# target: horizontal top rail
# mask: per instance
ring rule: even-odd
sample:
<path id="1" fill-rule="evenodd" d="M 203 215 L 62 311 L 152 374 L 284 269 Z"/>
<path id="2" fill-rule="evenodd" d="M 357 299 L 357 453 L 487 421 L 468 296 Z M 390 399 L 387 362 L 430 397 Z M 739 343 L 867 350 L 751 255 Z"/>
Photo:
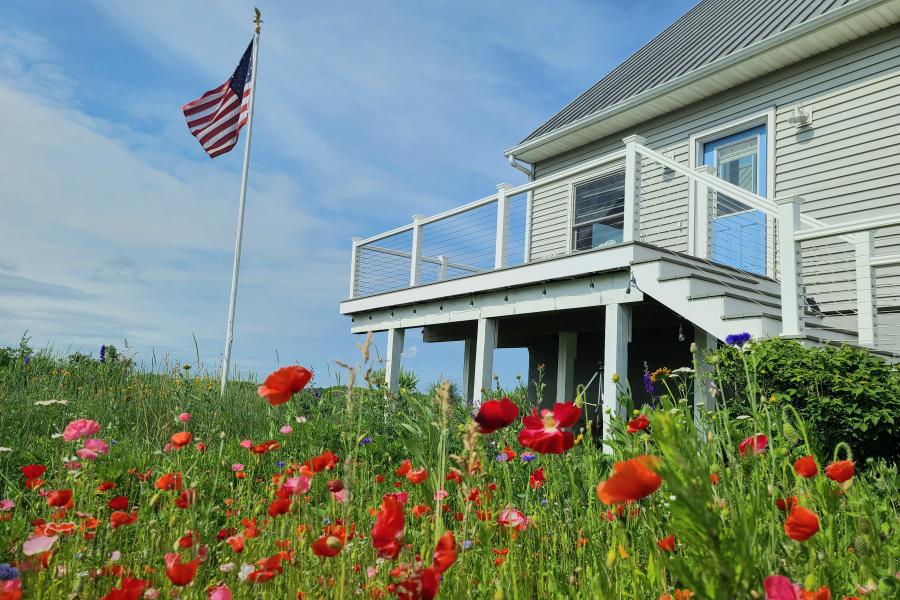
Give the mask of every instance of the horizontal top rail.
<path id="1" fill-rule="evenodd" d="M 415 226 L 412 224 L 407 224 L 385 232 L 363 239 L 353 239 L 354 244 L 360 246 L 372 243 L 412 229 Z"/>
<path id="2" fill-rule="evenodd" d="M 900 213 L 896 213 L 891 215 L 865 218 L 838 224 L 833 224 L 829 225 L 821 224 L 814 228 L 797 231 L 794 235 L 796 241 L 805 241 L 821 239 L 834 236 L 841 236 L 849 234 L 862 232 L 885 227 L 900 226 Z"/>

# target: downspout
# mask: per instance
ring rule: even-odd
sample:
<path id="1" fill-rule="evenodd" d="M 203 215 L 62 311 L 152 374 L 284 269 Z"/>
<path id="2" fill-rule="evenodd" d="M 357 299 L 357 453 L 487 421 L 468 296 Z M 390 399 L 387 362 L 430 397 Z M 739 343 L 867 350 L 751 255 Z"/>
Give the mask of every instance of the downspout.
<path id="1" fill-rule="evenodd" d="M 530 262 L 531 258 L 531 239 L 532 219 L 533 201 L 534 191 L 527 191 L 525 222 L 525 234 L 523 254 L 523 263 L 526 264 Z M 535 177 L 535 173 L 533 165 L 529 167 L 515 159 L 513 154 L 508 155 L 509 164 L 526 175 L 529 181 L 534 181 Z"/>
<path id="2" fill-rule="evenodd" d="M 534 170 L 533 166 L 531 167 L 525 166 L 525 164 L 518 162 L 514 155 L 508 155 L 509 164 L 513 167 L 522 172 L 529 178 L 529 181 L 533 180 L 534 176 Z"/>

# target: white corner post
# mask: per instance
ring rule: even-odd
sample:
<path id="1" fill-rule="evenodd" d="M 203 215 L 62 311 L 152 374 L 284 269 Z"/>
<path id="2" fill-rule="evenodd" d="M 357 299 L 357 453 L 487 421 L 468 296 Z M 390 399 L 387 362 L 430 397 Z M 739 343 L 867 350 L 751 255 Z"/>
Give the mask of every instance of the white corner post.
<path id="1" fill-rule="evenodd" d="M 709 412 L 715 410 L 715 399 L 709 392 L 709 383 L 714 380 L 714 371 L 712 367 L 705 359 L 705 353 L 717 349 L 717 339 L 699 327 L 694 326 L 694 344 L 697 349 L 694 359 L 696 367 L 693 395 L 693 407 L 695 424 L 698 429 L 698 433 L 701 433 L 701 416 L 703 412 Z"/>
<path id="2" fill-rule="evenodd" d="M 573 402 L 574 398 L 574 378 L 575 362 L 577 350 L 577 334 L 573 332 L 560 332 L 558 336 L 558 353 L 557 370 L 556 393 L 556 402 L 561 403 Z"/>
<path id="3" fill-rule="evenodd" d="M 445 255 L 441 255 L 437 257 L 439 264 L 439 269 L 438 280 L 442 281 L 446 278 L 447 272 L 447 259 Z"/>
<path id="4" fill-rule="evenodd" d="M 876 296 L 875 275 L 872 264 L 872 259 L 875 249 L 874 231 L 869 230 L 855 234 L 855 262 L 857 297 L 858 341 L 860 345 L 872 347 L 876 346 Z"/>
<path id="5" fill-rule="evenodd" d="M 615 374 L 623 382 L 627 382 L 628 366 L 628 347 L 631 337 L 631 304 L 614 303 L 605 305 L 605 318 L 603 372 L 603 387 L 602 412 L 603 428 L 602 432 L 604 440 L 609 439 L 611 418 L 614 415 L 620 418 L 624 416 L 619 400 L 618 384 L 612 379 Z M 611 453 L 613 449 L 604 443 L 604 453 Z"/>
<path id="6" fill-rule="evenodd" d="M 689 210 L 688 254 L 706 260 L 709 256 L 710 223 L 712 215 L 710 197 L 710 188 L 706 183 L 700 180 L 695 180 L 691 186 L 693 196 L 688 206 Z M 715 176 L 715 169 L 707 165 L 702 165 L 695 168 L 695 172 L 702 175 Z"/>
<path id="7" fill-rule="evenodd" d="M 509 226 L 509 211 L 507 194 L 507 190 L 512 187 L 510 184 L 502 183 L 497 185 L 497 216 L 495 246 L 495 269 L 500 269 L 505 267 L 507 263 L 507 242 Z"/>
<path id="8" fill-rule="evenodd" d="M 475 356 L 475 364 L 473 382 L 473 405 L 478 407 L 492 388 L 493 364 L 493 355 L 496 348 L 498 328 L 496 319 L 490 318 L 478 318 Z"/>
<path id="9" fill-rule="evenodd" d="M 387 331 L 387 349 L 385 367 L 385 380 L 389 392 L 393 394 L 399 390 L 399 381 L 401 366 L 401 357 L 404 347 L 405 329 L 393 328 Z"/>
<path id="10" fill-rule="evenodd" d="M 411 249 L 410 283 L 410 287 L 416 286 L 420 283 L 421 267 L 421 232 L 422 228 L 421 221 L 424 217 L 418 214 L 413 216 L 412 240 Z"/>
<path id="11" fill-rule="evenodd" d="M 462 392 L 464 400 L 467 406 L 472 407 L 474 400 L 474 389 L 476 356 L 476 339 L 467 337 L 464 341 L 464 356 L 463 367 Z"/>
<path id="12" fill-rule="evenodd" d="M 640 198 L 641 176 L 641 158 L 637 150 L 637 144 L 645 145 L 646 139 L 637 135 L 632 135 L 623 139 L 625 146 L 625 178 L 624 201 L 623 232 L 623 242 L 632 242 L 640 240 Z"/>
<path id="13" fill-rule="evenodd" d="M 778 206 L 778 225 L 779 259 L 781 282 L 782 336 L 797 336 L 803 333 L 803 308 L 805 304 L 801 282 L 800 243 L 796 241 L 795 234 L 800 230 L 801 196 L 791 195 L 775 199 Z"/>
<path id="14" fill-rule="evenodd" d="M 350 283 L 349 298 L 353 299 L 356 295 L 357 272 L 358 266 L 359 247 L 363 238 L 354 237 L 352 239 L 351 261 L 350 268 Z"/>
<path id="15" fill-rule="evenodd" d="M 525 236 L 524 249 L 523 264 L 530 263 L 531 245 L 532 219 L 534 191 L 528 191 L 526 197 L 525 220 Z"/>

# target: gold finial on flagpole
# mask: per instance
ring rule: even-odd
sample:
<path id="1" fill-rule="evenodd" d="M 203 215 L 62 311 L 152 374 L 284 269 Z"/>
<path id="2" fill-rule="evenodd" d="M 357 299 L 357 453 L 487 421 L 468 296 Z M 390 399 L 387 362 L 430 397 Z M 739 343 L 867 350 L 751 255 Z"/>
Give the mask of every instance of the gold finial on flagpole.
<path id="1" fill-rule="evenodd" d="M 254 20 L 255 26 L 255 31 L 258 35 L 260 32 L 262 20 L 261 22 L 261 14 L 259 8 L 254 8 L 255 12 L 255 16 Z"/>

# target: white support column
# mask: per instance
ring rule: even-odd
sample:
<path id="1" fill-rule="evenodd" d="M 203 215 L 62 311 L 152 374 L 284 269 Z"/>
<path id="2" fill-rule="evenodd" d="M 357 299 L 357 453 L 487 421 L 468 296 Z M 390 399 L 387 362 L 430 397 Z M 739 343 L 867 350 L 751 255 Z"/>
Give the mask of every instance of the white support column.
<path id="1" fill-rule="evenodd" d="M 696 371 L 694 381 L 693 403 L 695 423 L 700 433 L 700 417 L 703 412 L 713 411 L 715 407 L 715 398 L 709 394 L 709 382 L 713 381 L 714 371 L 711 365 L 705 360 L 704 356 L 707 351 L 714 350 L 717 346 L 717 339 L 702 329 L 694 326 L 694 344 L 697 348 L 695 357 Z"/>
<path id="2" fill-rule="evenodd" d="M 876 303 L 875 274 L 871 262 L 875 249 L 874 231 L 870 230 L 855 234 L 855 260 L 858 320 L 858 341 L 860 345 L 874 347 L 876 343 Z"/>
<path id="3" fill-rule="evenodd" d="M 418 285 L 420 281 L 421 265 L 421 232 L 422 226 L 420 222 L 424 217 L 421 215 L 414 215 L 413 220 L 411 258 L 410 279 L 410 287 Z"/>
<path id="4" fill-rule="evenodd" d="M 531 245 L 532 219 L 534 191 L 529 191 L 526 196 L 525 225 L 524 251 L 523 264 L 530 263 Z"/>
<path id="5" fill-rule="evenodd" d="M 641 158 L 636 149 L 637 144 L 645 144 L 645 138 L 637 135 L 632 135 L 623 139 L 625 146 L 625 179 L 624 202 L 623 233 L 623 242 L 640 241 L 640 202 L 641 170 Z"/>
<path id="6" fill-rule="evenodd" d="M 779 259 L 781 281 L 782 335 L 800 335 L 803 331 L 803 307 L 805 303 L 801 284 L 800 245 L 795 239 L 795 234 L 800 228 L 800 211 L 802 199 L 798 196 L 792 195 L 775 199 L 778 206 L 778 225 Z"/>
<path id="7" fill-rule="evenodd" d="M 399 380 L 401 365 L 401 355 L 404 348 L 405 329 L 394 328 L 387 331 L 387 346 L 385 366 L 385 379 L 389 393 L 396 393 L 399 389 Z"/>
<path id="8" fill-rule="evenodd" d="M 505 267 L 507 263 L 507 244 L 509 225 L 509 212 L 508 201 L 506 191 L 513 186 L 506 183 L 497 184 L 498 195 L 497 204 L 497 216 L 495 246 L 495 268 L 500 269 Z"/>
<path id="9" fill-rule="evenodd" d="M 497 342 L 497 320 L 490 318 L 479 318 L 477 328 L 474 377 L 473 404 L 478 407 L 486 397 L 485 393 L 489 393 L 492 388 L 493 364 L 493 355 Z"/>
<path id="10" fill-rule="evenodd" d="M 352 239 L 351 261 L 350 270 L 350 285 L 349 298 L 354 298 L 356 294 L 357 271 L 359 247 L 362 238 L 354 237 Z"/>
<path id="11" fill-rule="evenodd" d="M 472 407 L 474 400 L 474 389 L 476 356 L 476 339 L 470 338 L 464 339 L 464 356 L 463 367 L 462 392 L 466 406 Z"/>
<path id="12" fill-rule="evenodd" d="M 447 268 L 447 260 L 445 255 L 441 255 L 437 257 L 439 261 L 439 275 L 438 280 L 442 281 L 446 278 Z"/>
<path id="13" fill-rule="evenodd" d="M 605 306 L 605 335 L 603 366 L 603 395 L 602 402 L 603 436 L 605 440 L 609 437 L 611 416 L 624 417 L 618 398 L 618 386 L 613 380 L 613 374 L 617 375 L 622 382 L 627 381 L 628 365 L 628 347 L 631 337 L 631 305 L 615 303 Z M 604 452 L 611 453 L 612 449 L 604 443 Z"/>
<path id="14" fill-rule="evenodd" d="M 563 403 L 574 401 L 574 376 L 575 362 L 577 351 L 577 334 L 573 332 L 560 332 L 558 338 L 558 353 L 557 370 L 556 393 L 556 402 Z"/>
<path id="15" fill-rule="evenodd" d="M 706 183 L 698 180 L 692 183 L 693 197 L 689 205 L 689 214 L 688 253 L 699 258 L 705 259 L 709 258 L 709 244 L 712 209 L 710 198 L 710 188 Z M 715 170 L 712 166 L 702 165 L 695 168 L 697 173 L 711 176 L 715 176 Z"/>

